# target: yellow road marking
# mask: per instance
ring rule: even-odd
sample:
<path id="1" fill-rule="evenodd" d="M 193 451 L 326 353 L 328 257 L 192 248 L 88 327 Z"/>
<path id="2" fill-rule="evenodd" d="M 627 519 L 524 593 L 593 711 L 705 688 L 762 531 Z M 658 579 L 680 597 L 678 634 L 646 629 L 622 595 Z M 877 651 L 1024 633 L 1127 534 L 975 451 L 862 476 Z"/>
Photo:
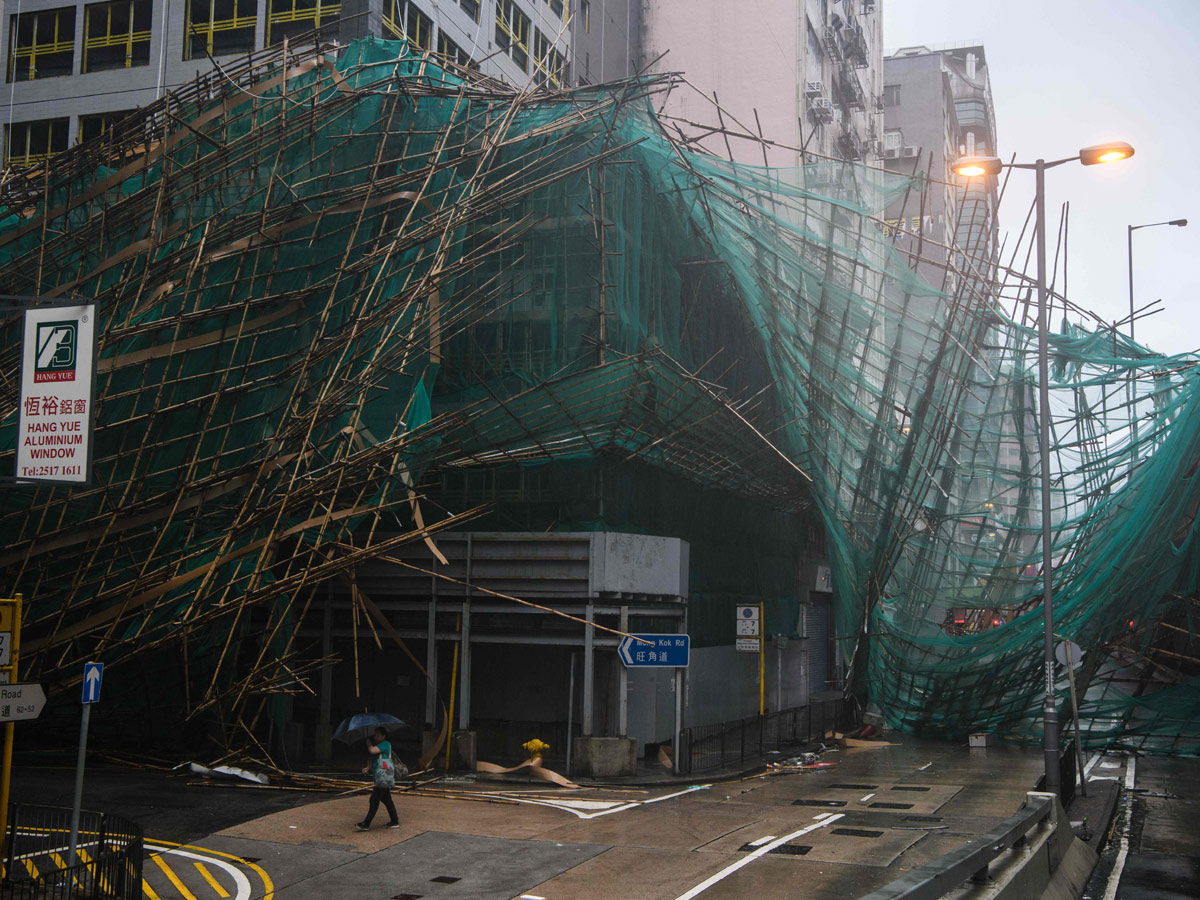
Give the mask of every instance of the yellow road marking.
<path id="1" fill-rule="evenodd" d="M 150 857 L 159 867 L 167 877 L 172 884 L 179 892 L 185 900 L 197 900 L 194 894 L 192 894 L 169 866 L 164 862 L 159 854 L 154 854 Z"/>
<path id="2" fill-rule="evenodd" d="M 150 900 L 162 900 L 151 887 L 150 885 L 143 880 L 143 891 Z"/>
<path id="3" fill-rule="evenodd" d="M 194 864 L 196 868 L 218 895 L 220 898 L 227 898 L 231 896 L 213 876 L 202 862 L 196 861 Z"/>
<path id="4" fill-rule="evenodd" d="M 106 878 L 100 873 L 98 867 L 93 866 L 93 877 L 102 890 L 108 893 L 112 893 Z M 82 860 L 88 864 L 92 863 L 90 856 L 84 848 L 78 847 L 77 852 Z"/>
<path id="5" fill-rule="evenodd" d="M 248 862 L 240 856 L 197 846 L 177 843 L 156 839 L 147 839 L 147 843 L 157 846 L 166 846 L 203 853 L 237 862 L 241 866 L 248 868 L 256 873 L 262 881 L 264 889 L 264 893 L 261 900 L 274 900 L 274 891 L 273 882 L 264 869 L 257 864 Z"/>
<path id="6" fill-rule="evenodd" d="M 30 859 L 26 858 L 23 861 L 29 875 L 35 879 L 39 877 L 40 873 L 34 862 Z"/>

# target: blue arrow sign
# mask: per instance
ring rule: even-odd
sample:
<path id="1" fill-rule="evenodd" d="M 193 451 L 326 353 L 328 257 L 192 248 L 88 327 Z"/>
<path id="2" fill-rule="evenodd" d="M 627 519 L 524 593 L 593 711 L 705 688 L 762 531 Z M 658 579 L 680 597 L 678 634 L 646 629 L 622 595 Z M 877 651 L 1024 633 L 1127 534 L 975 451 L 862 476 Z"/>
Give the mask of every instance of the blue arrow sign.
<path id="1" fill-rule="evenodd" d="M 687 667 L 689 662 L 690 636 L 686 634 L 639 634 L 624 637 L 618 645 L 618 653 L 625 667 Z"/>
<path id="2" fill-rule="evenodd" d="M 82 690 L 82 704 L 89 704 L 99 702 L 103 669 L 103 664 L 98 662 L 85 662 Z"/>

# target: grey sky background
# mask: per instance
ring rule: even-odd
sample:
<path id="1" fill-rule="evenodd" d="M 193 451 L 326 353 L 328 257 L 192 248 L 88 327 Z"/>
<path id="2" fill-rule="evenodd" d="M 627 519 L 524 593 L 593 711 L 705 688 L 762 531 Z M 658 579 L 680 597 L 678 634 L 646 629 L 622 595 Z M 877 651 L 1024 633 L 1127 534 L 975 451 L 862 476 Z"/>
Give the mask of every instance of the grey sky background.
<path id="1" fill-rule="evenodd" d="M 1128 315 L 1127 226 L 1179 218 L 1189 218 L 1188 228 L 1162 226 L 1133 232 L 1135 306 L 1162 297 L 1165 310 L 1135 323 L 1138 342 L 1160 352 L 1181 353 L 1200 347 L 1200 0 L 1163 0 L 1141 3 L 1124 0 L 1008 0 L 1000 3 L 977 0 L 885 0 L 883 25 L 885 48 L 977 41 L 984 44 L 995 101 L 999 157 L 1023 162 L 1072 156 L 1082 147 L 1110 140 L 1126 140 L 1135 147 L 1135 157 L 1122 163 L 1089 167 L 1070 162 L 1046 173 L 1049 265 L 1063 201 L 1070 201 L 1068 293 L 1074 302 L 1112 321 Z M 1015 240 L 1035 192 L 1033 172 L 1014 171 L 1001 207 L 1000 233 L 1010 232 L 1009 245 Z"/>

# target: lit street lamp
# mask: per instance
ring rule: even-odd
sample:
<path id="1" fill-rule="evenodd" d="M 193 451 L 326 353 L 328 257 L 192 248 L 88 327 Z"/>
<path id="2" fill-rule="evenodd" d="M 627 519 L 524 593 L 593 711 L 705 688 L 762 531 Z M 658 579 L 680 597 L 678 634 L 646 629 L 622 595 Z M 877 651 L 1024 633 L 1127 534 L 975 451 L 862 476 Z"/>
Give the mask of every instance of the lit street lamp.
<path id="1" fill-rule="evenodd" d="M 1050 161 L 1039 159 L 1034 163 L 1005 163 L 997 157 L 968 156 L 959 159 L 950 167 L 957 174 L 966 178 L 998 174 L 1004 168 L 1033 169 L 1036 174 L 1036 233 L 1038 305 L 1039 425 L 1039 455 L 1041 476 L 1044 632 L 1044 665 L 1045 695 L 1043 713 L 1043 742 L 1046 791 L 1061 795 L 1061 779 L 1059 757 L 1059 723 L 1054 691 L 1054 643 L 1052 596 L 1052 535 L 1049 462 L 1050 428 L 1046 257 L 1044 173 L 1046 169 L 1076 161 L 1088 165 L 1119 161 L 1134 156 L 1134 148 L 1125 142 L 1113 142 L 1080 149 L 1077 156 Z"/>

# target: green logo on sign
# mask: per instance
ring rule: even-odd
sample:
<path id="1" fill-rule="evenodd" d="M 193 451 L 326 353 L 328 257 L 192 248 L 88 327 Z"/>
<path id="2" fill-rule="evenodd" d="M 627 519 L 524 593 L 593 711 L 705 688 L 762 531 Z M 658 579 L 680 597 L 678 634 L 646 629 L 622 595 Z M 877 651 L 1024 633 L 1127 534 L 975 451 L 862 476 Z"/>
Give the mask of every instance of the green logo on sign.
<path id="1" fill-rule="evenodd" d="M 36 347 L 34 373 L 34 382 L 63 381 L 74 381 L 77 356 L 78 330 L 77 322 L 73 320 L 57 322 L 38 322 L 36 330 Z"/>

